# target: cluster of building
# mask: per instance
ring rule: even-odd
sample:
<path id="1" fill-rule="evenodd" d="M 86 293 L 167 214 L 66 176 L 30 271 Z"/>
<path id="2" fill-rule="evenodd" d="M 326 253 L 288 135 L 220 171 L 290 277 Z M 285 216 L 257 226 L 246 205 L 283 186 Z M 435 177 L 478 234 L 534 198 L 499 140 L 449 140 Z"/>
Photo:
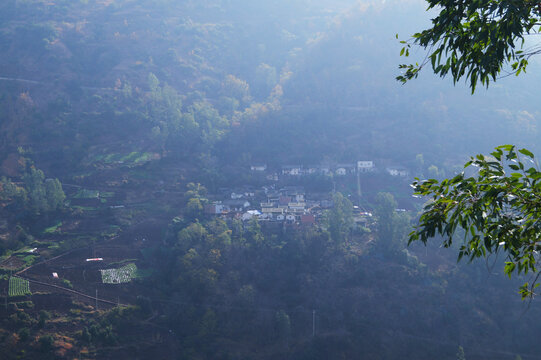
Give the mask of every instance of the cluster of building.
<path id="1" fill-rule="evenodd" d="M 225 219 L 239 219 L 246 221 L 256 218 L 260 222 L 269 224 L 276 223 L 304 225 L 314 225 L 321 217 L 324 210 L 334 207 L 330 193 L 318 194 L 311 193 L 308 200 L 303 186 L 286 186 L 278 189 L 275 184 L 257 189 L 246 187 L 239 189 L 223 189 L 214 196 L 214 201 L 205 206 L 204 210 L 207 215 L 220 216 Z M 297 165 L 283 165 L 279 171 L 269 171 L 266 165 L 252 165 L 250 170 L 263 174 L 270 180 L 279 180 L 279 177 L 297 177 L 311 175 L 329 175 L 338 176 L 357 175 L 365 173 L 385 172 L 392 176 L 405 177 L 409 175 L 408 170 L 402 167 L 390 166 L 383 168 L 377 168 L 372 160 L 353 163 L 336 164 L 332 166 L 328 165 L 307 166 Z M 355 213 L 355 221 L 363 225 L 367 224 L 372 215 L 366 212 L 361 212 L 357 209 Z"/>
<path id="2" fill-rule="evenodd" d="M 365 160 L 363 161 L 357 161 L 357 163 L 347 163 L 331 165 L 315 165 L 311 166 L 297 165 L 283 165 L 279 172 L 269 172 L 266 164 L 255 164 L 251 165 L 251 170 L 254 172 L 268 173 L 267 178 L 270 180 L 278 180 L 280 175 L 285 176 L 328 175 L 341 176 L 377 172 L 383 170 L 376 167 L 374 161 Z M 400 166 L 388 166 L 384 169 L 389 175 L 394 176 L 406 177 L 409 175 L 409 171 L 405 168 Z"/>
<path id="3" fill-rule="evenodd" d="M 264 187 L 257 191 L 231 192 L 228 199 L 215 201 L 205 207 L 205 213 L 209 215 L 218 215 L 227 218 L 237 218 L 247 221 L 255 217 L 258 221 L 269 222 L 282 222 L 291 224 L 312 225 L 316 223 L 316 219 L 321 216 L 323 210 L 334 207 L 333 201 L 327 197 L 330 195 L 322 196 L 318 199 L 307 200 L 304 188 L 300 186 L 286 186 L 278 190 L 272 187 Z"/>

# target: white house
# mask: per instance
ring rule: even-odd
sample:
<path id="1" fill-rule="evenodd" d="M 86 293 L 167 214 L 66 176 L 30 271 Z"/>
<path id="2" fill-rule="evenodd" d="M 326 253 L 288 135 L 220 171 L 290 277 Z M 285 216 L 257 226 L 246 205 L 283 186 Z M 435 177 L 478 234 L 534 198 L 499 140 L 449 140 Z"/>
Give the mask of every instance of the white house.
<path id="1" fill-rule="evenodd" d="M 397 166 L 392 166 L 394 167 L 387 167 L 386 170 L 391 176 L 407 177 L 409 175 L 409 171 L 406 168 Z"/>
<path id="2" fill-rule="evenodd" d="M 232 192 L 230 196 L 232 200 L 233 198 L 234 200 L 243 198 L 244 194 L 240 193 L 238 193 Z"/>
<path id="3" fill-rule="evenodd" d="M 358 161 L 357 164 L 357 171 L 361 173 L 372 172 L 375 170 L 375 166 L 373 162 L 374 161 Z"/>
<path id="4" fill-rule="evenodd" d="M 347 174 L 347 172 L 345 168 L 341 167 L 340 167 L 335 170 L 335 174 L 339 176 L 343 176 Z"/>
<path id="5" fill-rule="evenodd" d="M 297 176 L 301 175 L 301 166 L 299 165 L 284 165 L 286 166 L 282 166 L 282 174 L 284 175 Z"/>
<path id="6" fill-rule="evenodd" d="M 250 202 L 243 200 L 238 199 L 240 200 L 225 200 L 223 203 L 229 207 L 231 211 L 241 211 L 246 208 L 250 206 Z"/>
<path id="7" fill-rule="evenodd" d="M 335 174 L 341 176 L 355 173 L 355 168 L 356 168 L 355 164 L 337 164 L 335 172 Z"/>
<path id="8" fill-rule="evenodd" d="M 266 171 L 267 167 L 267 165 L 265 164 L 253 164 L 255 165 L 251 165 L 251 171 L 255 171 L 260 172 Z"/>
<path id="9" fill-rule="evenodd" d="M 264 213 L 258 216 L 258 220 L 271 220 L 272 218 L 272 214 L 268 213 Z"/>

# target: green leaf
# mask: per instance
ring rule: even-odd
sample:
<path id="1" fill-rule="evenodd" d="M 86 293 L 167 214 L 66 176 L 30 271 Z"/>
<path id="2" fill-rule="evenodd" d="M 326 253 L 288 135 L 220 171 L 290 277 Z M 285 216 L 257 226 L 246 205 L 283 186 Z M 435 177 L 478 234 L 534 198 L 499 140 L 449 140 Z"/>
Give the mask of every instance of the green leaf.
<path id="1" fill-rule="evenodd" d="M 526 149 L 519 149 L 521 150 L 517 150 L 524 155 L 525 155 L 533 159 L 534 158 L 534 154 L 528 150 Z"/>
<path id="2" fill-rule="evenodd" d="M 505 265 L 504 269 L 504 273 L 510 277 L 516 266 L 513 262 L 506 262 Z"/>
<path id="3" fill-rule="evenodd" d="M 505 145 L 501 145 L 496 147 L 496 149 L 500 149 L 505 151 L 510 152 L 514 149 L 514 146 L 509 144 Z"/>

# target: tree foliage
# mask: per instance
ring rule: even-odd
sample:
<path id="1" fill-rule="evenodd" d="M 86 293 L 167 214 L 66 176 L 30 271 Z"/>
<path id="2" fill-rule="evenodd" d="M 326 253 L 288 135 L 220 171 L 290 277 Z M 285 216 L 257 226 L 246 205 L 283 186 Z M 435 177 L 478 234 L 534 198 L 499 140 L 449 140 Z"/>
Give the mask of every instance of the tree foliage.
<path id="1" fill-rule="evenodd" d="M 393 236 L 393 218 L 395 214 L 395 209 L 397 208 L 397 204 L 392 194 L 388 193 L 377 193 L 376 198 L 375 214 L 378 220 L 377 225 L 378 235 L 380 238 L 380 240 L 386 240 L 390 243 Z"/>
<path id="2" fill-rule="evenodd" d="M 421 69 L 429 63 L 435 73 L 443 77 L 450 74 L 455 82 L 464 77 L 468 80 L 473 93 L 479 82 L 487 87 L 491 81 L 495 81 L 509 64 L 511 72 L 518 74 L 526 69 L 530 57 L 540 51 L 539 47 L 528 48 L 524 47 L 525 36 L 537 32 L 541 15 L 541 7 L 538 2 L 528 1 L 505 0 L 485 1 L 428 0 L 428 10 L 435 9 L 440 12 L 432 21 L 432 27 L 414 34 L 412 41 L 401 41 L 404 45 L 400 54 L 408 56 L 411 45 L 416 45 L 429 50 L 425 60 L 419 64 L 399 65 L 405 72 L 396 79 L 403 82 L 417 77 Z"/>
<path id="3" fill-rule="evenodd" d="M 3 177 L 0 181 L 0 199 L 11 200 L 18 209 L 23 210 L 31 214 L 36 215 L 55 211 L 61 209 L 64 205 L 64 201 L 66 197 L 61 184 L 58 179 L 45 178 L 44 173 L 40 170 L 30 166 L 22 178 L 22 186 L 17 185 L 9 179 Z"/>
<path id="4" fill-rule="evenodd" d="M 472 166 L 478 168 L 474 175 L 468 176 L 463 172 L 450 179 L 440 181 L 433 179 L 421 181 L 417 179 L 413 184 L 416 195 L 427 196 L 432 199 L 424 207 L 419 223 L 410 234 L 409 242 L 420 241 L 426 244 L 429 238 L 439 235 L 443 236 L 443 246 L 451 247 L 459 229 L 464 229 L 464 235 L 459 250 L 458 261 L 465 256 L 471 260 L 493 254 L 504 254 L 506 259 L 504 271 L 510 277 L 513 273 L 524 274 L 537 274 L 532 283 L 525 283 L 520 290 L 523 298 L 534 295 L 533 291 L 537 284 L 539 251 L 541 247 L 541 173 L 534 161 L 534 156 L 529 150 L 516 148 L 510 144 L 497 147 L 489 156 L 479 155 L 471 158 L 464 167 L 468 170 Z"/>
<path id="5" fill-rule="evenodd" d="M 385 192 L 381 192 L 376 195 L 374 211 L 377 221 L 377 235 L 376 250 L 380 251 L 389 255 L 396 255 L 403 252 L 406 242 L 407 235 L 411 228 L 410 226 L 411 222 L 410 216 L 405 212 L 397 212 L 397 203 L 392 194 Z"/>
<path id="6" fill-rule="evenodd" d="M 340 244 L 347 240 L 348 237 L 353 226 L 353 206 L 351 202 L 339 192 L 338 192 L 333 195 L 334 208 L 325 213 L 325 218 L 331 237 L 336 244 Z"/>
<path id="7" fill-rule="evenodd" d="M 514 273 L 523 274 L 534 274 L 533 281 L 525 283 L 519 290 L 523 298 L 533 296 L 539 275 L 538 268 L 538 252 L 541 248 L 539 240 L 541 194 L 539 181 L 541 174 L 534 162 L 534 156 L 528 149 L 517 149 L 511 145 L 498 146 L 489 156 L 477 155 L 464 165 L 467 172 L 473 165 L 479 171 L 468 177 L 464 171 L 452 178 L 440 181 L 433 179 L 413 182 L 416 195 L 431 197 L 431 201 L 424 207 L 419 223 L 409 237 L 409 242 L 420 241 L 426 244 L 429 238 L 439 235 L 443 237 L 443 246 L 450 247 L 457 234 L 464 234 L 459 250 L 458 259 L 466 257 L 471 261 L 477 258 L 503 253 L 506 258 L 504 272 L 510 276 Z M 434 73 L 444 77 L 450 74 L 455 83 L 464 77 L 468 81 L 473 94 L 478 83 L 487 86 L 494 81 L 510 66 L 510 73 L 521 74 L 526 68 L 530 57 L 541 51 L 539 47 L 525 47 L 525 37 L 538 31 L 541 8 L 540 3 L 509 0 L 483 1 L 469 1 L 427 0 L 429 9 L 437 10 L 438 14 L 432 21 L 431 27 L 414 35 L 411 41 L 401 41 L 404 45 L 400 54 L 408 56 L 412 44 L 429 50 L 425 60 L 420 63 L 400 66 L 405 72 L 396 79 L 404 83 L 418 76 L 420 70 L 429 63 Z M 428 172 L 439 176 L 437 169 Z"/>

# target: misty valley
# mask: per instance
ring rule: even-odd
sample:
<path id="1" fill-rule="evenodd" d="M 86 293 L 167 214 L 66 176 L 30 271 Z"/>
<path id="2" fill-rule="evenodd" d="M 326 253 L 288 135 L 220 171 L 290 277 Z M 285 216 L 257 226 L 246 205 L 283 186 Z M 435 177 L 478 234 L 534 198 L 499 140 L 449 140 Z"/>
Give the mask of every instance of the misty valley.
<path id="1" fill-rule="evenodd" d="M 419 47 L 406 48 L 413 62 L 427 60 L 424 72 L 401 85 L 401 48 L 412 43 L 399 41 L 431 25 L 436 13 L 425 1 L 286 0 L 266 1 L 219 0 L 3 0 L 0 4 L 0 348 L 1 359 L 362 359 L 541 359 L 541 300 L 535 294 L 538 278 L 541 174 L 534 154 L 541 154 L 539 123 L 541 116 L 534 88 L 541 71 L 537 57 L 530 56 L 527 75 L 499 77 L 487 87 L 468 88 L 469 82 L 445 80 L 429 72 L 430 60 Z M 476 64 L 462 47 L 457 56 Z M 540 12 L 533 6 L 528 16 L 539 21 Z"/>

